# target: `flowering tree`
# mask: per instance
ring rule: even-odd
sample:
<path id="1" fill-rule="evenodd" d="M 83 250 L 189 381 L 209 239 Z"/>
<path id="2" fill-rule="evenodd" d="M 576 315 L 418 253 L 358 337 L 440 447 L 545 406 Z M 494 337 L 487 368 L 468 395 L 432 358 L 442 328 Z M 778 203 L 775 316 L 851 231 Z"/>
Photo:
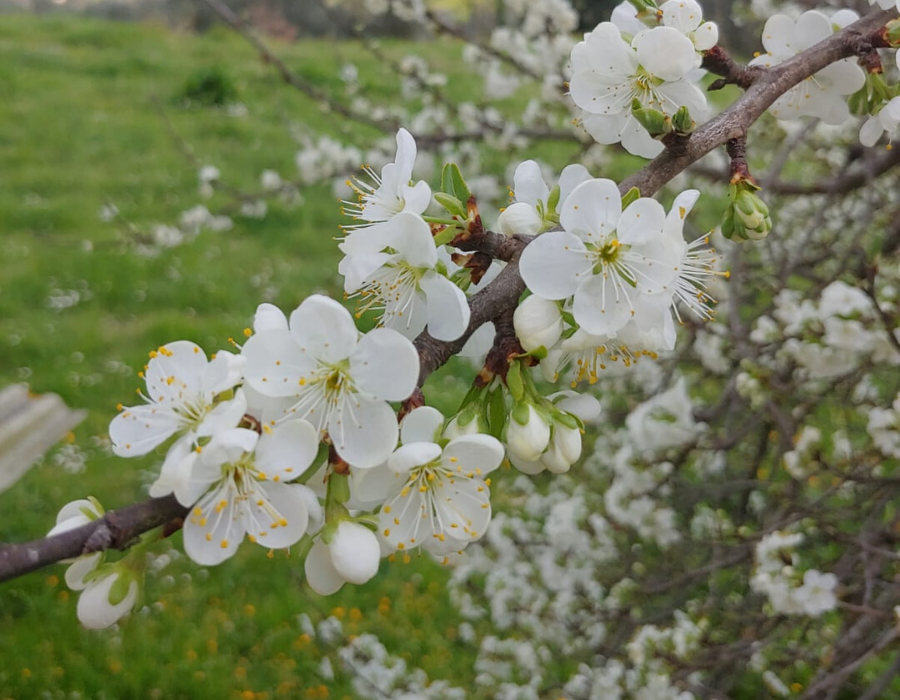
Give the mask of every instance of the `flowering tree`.
<path id="1" fill-rule="evenodd" d="M 490 697 L 658 698 L 786 696 L 883 698 L 900 667 L 891 654 L 898 634 L 896 467 L 900 457 L 896 253 L 900 245 L 893 152 L 865 152 L 900 125 L 895 69 L 882 63 L 900 42 L 897 4 L 883 0 L 861 17 L 848 9 L 771 15 L 762 30 L 765 52 L 745 66 L 729 56 L 695 0 L 625 2 L 574 46 L 568 37 L 577 19 L 568 3 L 558 0 L 521 7 L 522 31 L 500 30 L 490 44 L 472 46 L 492 84 L 508 82 L 508 68 L 545 81 L 548 101 L 564 78 L 579 133 L 653 161 L 618 183 L 574 162 L 549 182 L 535 159 L 517 164 L 510 201 L 489 231 L 487 208 L 457 162 L 443 165 L 438 190 L 414 176 L 419 144 L 463 143 L 477 133 L 505 140 L 576 137 L 556 123 L 500 124 L 490 109 L 436 102 L 410 119 L 419 139 L 361 101 L 339 112 L 392 130 L 394 159 L 351 180 L 339 271 L 357 316 L 333 299 L 313 294 L 289 313 L 262 303 L 244 343 L 214 354 L 181 339 L 151 351 L 138 406 L 122 407 L 109 426 L 112 451 L 124 458 L 165 451 L 149 500 L 108 512 L 92 497 L 67 504 L 47 538 L 0 548 L 0 581 L 70 558 L 66 582 L 81 593 L 77 614 L 86 627 L 107 628 L 133 609 L 143 585 L 146 552 L 180 529 L 187 556 L 206 567 L 228 560 L 244 542 L 299 555 L 310 587 L 322 596 L 373 579 L 383 558 L 423 552 L 453 566 L 451 594 L 480 650 L 477 683 Z M 426 405 L 421 389 L 434 371 L 458 353 L 484 357 L 472 386 L 452 416 Z M 459 698 L 462 691 L 440 683 L 424 687 L 415 673 L 389 677 L 379 692 Z M 340 651 L 346 665 L 392 664 L 376 639 L 359 638 Z M 422 4 L 392 0 L 369 5 L 452 31 Z M 692 210 L 704 196 L 722 203 L 720 225 L 693 235 Z M 742 95 L 715 116 L 700 85 L 708 73 L 710 91 L 736 84 Z M 419 90 L 439 83 L 420 65 L 406 72 Z M 268 171 L 263 189 L 281 193 L 290 186 Z M 320 173 L 320 178 L 341 172 L 340 148 Z M 491 482 L 506 459 L 522 475 Z M 218 0 L 205 0 L 232 24 L 246 31 Z M 200 184 L 215 187 L 219 172 L 204 167 Z M 547 670 L 560 657 L 572 661 L 565 675 Z M 274 62 L 287 81 L 308 90 L 282 63 Z M 485 617 L 492 631 L 479 637 L 472 624 Z M 358 331 L 362 315 L 377 319 L 375 330 Z M 554 475 L 541 488 L 529 477 L 545 471 Z M 652 198 L 667 185 L 670 207 Z M 589 440 L 590 456 L 575 468 Z"/>

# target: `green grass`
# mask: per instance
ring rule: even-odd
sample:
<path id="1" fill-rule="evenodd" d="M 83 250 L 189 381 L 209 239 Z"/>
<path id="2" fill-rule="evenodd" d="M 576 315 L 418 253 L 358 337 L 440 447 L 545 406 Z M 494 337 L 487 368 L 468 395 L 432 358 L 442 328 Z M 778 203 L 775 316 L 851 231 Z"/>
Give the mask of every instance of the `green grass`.
<path id="1" fill-rule="evenodd" d="M 110 509 L 143 498 L 161 453 L 130 461 L 111 457 L 101 444 L 118 401 L 129 403 L 139 382 L 135 374 L 152 348 L 175 339 L 191 339 L 212 353 L 249 324 L 264 286 L 275 285 L 272 301 L 289 310 L 314 289 L 340 296 L 335 242 L 340 211 L 326 185 L 304 191 L 306 205 L 292 209 L 274 204 L 264 222 L 237 219 L 233 231 L 202 234 L 192 242 L 150 258 L 134 254 L 127 227 L 98 220 L 100 206 L 113 201 L 125 219 L 146 230 L 154 222 L 175 223 L 180 212 L 198 202 L 196 171 L 178 147 L 159 112 L 161 106 L 201 162 L 218 165 L 228 183 L 253 191 L 262 168 L 273 167 L 290 178 L 296 149 L 287 125 L 368 142 L 373 131 L 339 122 L 298 93 L 283 86 L 239 37 L 217 30 L 201 38 L 175 34 L 156 26 L 107 23 L 82 19 L 4 16 L 0 26 L 0 253 L 0 386 L 27 380 L 35 391 L 60 393 L 70 406 L 88 408 L 89 418 L 75 431 L 75 443 L 88 454 L 87 471 L 72 475 L 48 458 L 0 498 L 0 541 L 24 541 L 45 534 L 63 503 L 92 494 Z M 146 583 L 146 610 L 127 619 L 120 634 L 83 631 L 75 617 L 76 596 L 66 592 L 62 565 L 0 585 L 0 700 L 45 697 L 237 698 L 322 697 L 317 669 L 325 649 L 304 639 L 295 618 L 304 611 L 317 621 L 336 608 L 351 635 L 374 630 L 390 648 L 435 677 L 465 684 L 472 676 L 474 650 L 454 640 L 457 620 L 441 583 L 445 573 L 428 559 L 386 565 L 374 583 L 323 600 L 304 588 L 300 563 L 280 554 L 270 561 L 262 548 L 247 546 L 232 560 L 206 572 L 180 558 Z M 363 88 L 392 98 L 400 89 L 385 71 L 373 70 L 360 45 L 307 41 L 277 48 L 293 67 L 321 87 L 331 88 L 340 65 L 349 60 L 361 66 Z M 236 119 L 220 109 L 184 109 L 177 97 L 192 73 L 218 66 L 230 77 L 250 115 Z M 472 89 L 452 44 L 429 52 L 452 76 L 447 92 L 459 96 Z M 432 390 L 439 406 L 448 410 L 466 380 L 449 374 Z M 78 290 L 81 302 L 62 311 L 47 307 L 54 290 Z M 328 684 L 329 698 L 354 697 L 346 675 Z M 384 49 L 399 58 L 410 46 L 386 41 Z M 226 201 L 217 194 L 210 208 Z"/>

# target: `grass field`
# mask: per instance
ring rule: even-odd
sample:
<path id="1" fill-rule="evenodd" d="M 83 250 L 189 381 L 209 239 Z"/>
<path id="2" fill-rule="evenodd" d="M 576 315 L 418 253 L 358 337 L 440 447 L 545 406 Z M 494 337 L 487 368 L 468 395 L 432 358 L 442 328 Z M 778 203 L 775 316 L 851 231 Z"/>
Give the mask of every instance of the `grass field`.
<path id="1" fill-rule="evenodd" d="M 0 347 L 0 386 L 27 380 L 35 391 L 59 392 L 70 406 L 88 408 L 89 417 L 74 434 L 74 445 L 52 454 L 0 499 L 0 541 L 22 541 L 45 534 L 61 505 L 91 494 L 110 508 L 143 498 L 160 455 L 127 461 L 110 456 L 102 443 L 116 404 L 133 396 L 148 349 L 184 337 L 212 352 L 248 325 L 265 289 L 269 300 L 289 310 L 314 289 L 340 295 L 335 236 L 341 218 L 327 185 L 304 191 L 306 204 L 295 209 L 273 205 L 264 221 L 238 219 L 231 232 L 202 234 L 194 241 L 151 257 L 136 255 L 121 222 L 102 223 L 97 211 L 113 201 L 125 219 L 145 229 L 154 222 L 175 223 L 180 212 L 197 203 L 197 171 L 184 156 L 159 113 L 160 105 L 201 162 L 216 164 L 230 184 L 254 190 L 261 169 L 274 167 L 287 177 L 296 172 L 289 123 L 297 121 L 312 132 L 336 134 L 336 121 L 302 96 L 285 88 L 239 37 L 217 30 L 202 38 L 173 34 L 161 27 L 104 23 L 79 18 L 0 17 Z M 374 630 L 391 649 L 436 678 L 471 679 L 475 650 L 456 640 L 457 619 L 441 585 L 445 573 L 427 559 L 386 565 L 374 584 L 323 599 L 306 590 L 298 562 L 248 546 L 223 566 L 203 571 L 179 558 L 148 580 L 145 608 L 124 623 L 121 632 L 88 632 L 79 627 L 61 565 L 0 586 L 0 698 L 199 698 L 354 697 L 346 674 L 323 686 L 318 666 L 325 649 L 302 633 L 295 616 L 306 612 L 316 622 L 335 612 L 351 635 Z M 345 60 L 359 64 L 363 86 L 390 97 L 399 90 L 384 72 L 366 68 L 366 52 L 358 45 L 307 42 L 278 49 L 301 74 L 326 87 Z M 231 77 L 249 114 L 239 119 L 217 109 L 185 109 L 176 98 L 189 76 L 218 65 Z M 448 45 L 433 54 L 451 73 L 450 91 L 471 89 L 458 68 L 458 47 Z M 436 404 L 448 408 L 465 380 L 450 376 L 433 390 Z M 388 42 L 384 49 L 400 57 L 409 47 Z M 351 126 L 362 144 L 375 134 Z M 71 472 L 83 456 L 85 471 Z"/>

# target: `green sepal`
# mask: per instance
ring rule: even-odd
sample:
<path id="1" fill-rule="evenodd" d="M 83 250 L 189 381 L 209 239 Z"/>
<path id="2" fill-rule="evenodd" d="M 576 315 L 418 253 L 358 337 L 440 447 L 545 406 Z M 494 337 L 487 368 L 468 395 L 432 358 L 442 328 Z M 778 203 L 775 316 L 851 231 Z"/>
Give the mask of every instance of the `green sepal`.
<path id="1" fill-rule="evenodd" d="M 457 165 L 452 163 L 447 163 L 442 170 L 441 187 L 442 192 L 450 195 L 462 203 L 467 203 L 471 195 L 470 191 Z M 464 212 L 463 217 L 467 216 Z"/>
<path id="2" fill-rule="evenodd" d="M 632 187 L 622 198 L 621 206 L 622 210 L 626 209 L 627 207 L 640 198 L 640 190 L 636 187 Z"/>
<path id="3" fill-rule="evenodd" d="M 522 375 L 522 366 L 520 362 L 512 361 L 509 366 L 506 377 L 506 383 L 511 395 L 516 402 L 520 401 L 524 396 L 525 390 Z"/>
<path id="4" fill-rule="evenodd" d="M 451 215 L 460 217 L 464 220 L 467 215 L 465 205 L 456 196 L 442 192 L 435 192 L 433 197 L 438 204 L 448 211 Z"/>
<path id="5" fill-rule="evenodd" d="M 350 498 L 349 477 L 339 474 L 333 473 L 329 476 L 328 485 L 328 495 L 335 503 L 344 504 L 348 502 Z"/>
<path id="6" fill-rule="evenodd" d="M 506 404 L 504 392 L 502 388 L 498 388 L 489 393 L 487 400 L 488 404 L 486 413 L 488 421 L 488 429 L 490 434 L 500 440 L 506 421 Z"/>
<path id="7" fill-rule="evenodd" d="M 119 574 L 116 580 L 111 587 L 108 596 L 108 601 L 110 605 L 115 606 L 121 603 L 127 597 L 132 581 L 137 582 L 140 588 L 140 583 L 136 581 L 132 574 L 119 570 Z"/>
<path id="8" fill-rule="evenodd" d="M 555 410 L 552 414 L 552 420 L 556 423 L 562 424 L 564 426 L 571 429 L 581 429 L 582 426 L 579 420 L 573 415 L 567 412 L 559 410 Z"/>
<path id="9" fill-rule="evenodd" d="M 520 425 L 525 425 L 528 423 L 531 413 L 529 404 L 522 402 L 515 402 L 510 415 L 513 420 Z"/>
<path id="10" fill-rule="evenodd" d="M 555 184 L 550 191 L 547 202 L 547 214 L 555 213 L 560 201 L 561 193 L 561 189 L 559 184 Z"/>

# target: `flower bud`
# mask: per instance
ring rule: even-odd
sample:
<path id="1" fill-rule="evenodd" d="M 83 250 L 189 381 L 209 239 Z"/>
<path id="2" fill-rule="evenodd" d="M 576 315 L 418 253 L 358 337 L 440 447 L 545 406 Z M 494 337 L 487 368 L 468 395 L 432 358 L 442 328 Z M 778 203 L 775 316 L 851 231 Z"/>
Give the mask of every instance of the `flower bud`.
<path id="1" fill-rule="evenodd" d="M 900 20 L 895 19 L 887 23 L 884 35 L 885 39 L 890 43 L 891 47 L 896 48 L 900 45 Z"/>
<path id="2" fill-rule="evenodd" d="M 731 203 L 726 211 L 721 228 L 724 236 L 741 241 L 750 239 L 755 240 L 760 240 L 765 238 L 771 230 L 772 224 L 767 205 L 755 192 L 759 188 L 747 180 L 731 185 Z"/>
<path id="3" fill-rule="evenodd" d="M 92 580 L 87 586 L 79 598 L 76 611 L 79 620 L 87 629 L 102 629 L 112 626 L 132 609 L 137 599 L 139 588 L 137 581 L 116 571 L 106 576 Z"/>
<path id="4" fill-rule="evenodd" d="M 355 584 L 363 584 L 373 578 L 378 571 L 380 560 L 380 546 L 376 535 L 368 528 L 358 523 L 343 520 L 339 525 L 328 547 L 332 562 L 335 569 L 345 580 Z"/>
<path id="5" fill-rule="evenodd" d="M 525 299 L 517 308 L 514 314 L 514 325 L 516 334 L 523 348 L 527 351 L 531 352 L 542 346 L 548 349 L 554 346 L 560 338 L 563 329 L 562 318 L 558 305 L 554 302 L 532 295 Z"/>
<path id="6" fill-rule="evenodd" d="M 525 461 L 534 462 L 538 460 L 549 444 L 550 438 L 550 426 L 532 404 L 523 404 L 515 405 L 507 427 L 507 444 L 510 454 Z"/>
<path id="7" fill-rule="evenodd" d="M 505 209 L 498 218 L 498 228 L 503 235 L 511 236 L 515 234 L 536 235 L 542 231 L 543 222 L 535 207 L 525 202 L 515 202 Z"/>
<path id="8" fill-rule="evenodd" d="M 650 108 L 643 107 L 639 100 L 635 99 L 632 104 L 632 116 L 645 128 L 652 138 L 656 139 L 660 139 L 673 131 L 673 127 L 672 120 L 661 111 Z"/>
<path id="9" fill-rule="evenodd" d="M 672 125 L 675 133 L 682 136 L 686 136 L 692 133 L 696 127 L 696 123 L 692 118 L 687 107 L 682 105 L 672 117 Z"/>

